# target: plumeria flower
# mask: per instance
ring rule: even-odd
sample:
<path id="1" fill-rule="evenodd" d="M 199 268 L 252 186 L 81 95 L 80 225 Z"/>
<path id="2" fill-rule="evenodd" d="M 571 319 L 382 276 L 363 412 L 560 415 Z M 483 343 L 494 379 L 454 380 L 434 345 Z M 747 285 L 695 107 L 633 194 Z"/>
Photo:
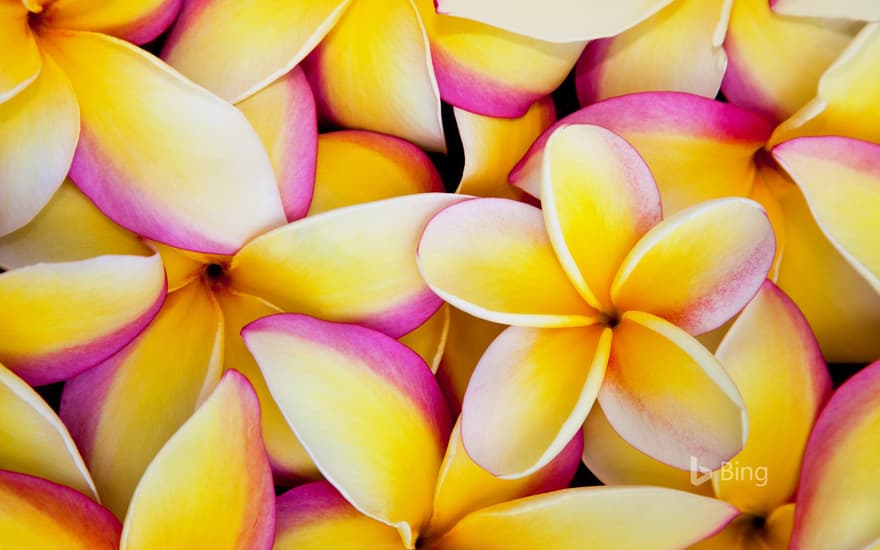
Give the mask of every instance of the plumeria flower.
<path id="1" fill-rule="evenodd" d="M 569 73 L 584 46 L 583 41 L 554 44 L 509 33 L 479 23 L 436 14 L 432 0 L 315 0 L 291 2 L 281 6 L 269 0 L 203 0 L 186 2 L 161 56 L 181 72 L 231 102 L 244 100 L 303 61 L 324 120 L 348 128 L 366 129 L 399 136 L 430 150 L 445 150 L 440 99 L 464 109 L 490 116 L 519 117 L 537 100 L 553 91 Z"/>
<path id="2" fill-rule="evenodd" d="M 224 101 L 192 83 L 148 53 L 123 39 L 144 43 L 162 32 L 178 12 L 178 0 L 148 0 L 96 2 L 81 0 L 35 1 L 19 2 L 4 0 L 0 9 L 0 60 L 0 197 L 0 235 L 8 234 L 32 220 L 62 183 L 66 175 L 114 221 L 136 233 L 180 247 L 211 253 L 230 254 L 256 235 L 285 222 L 272 167 L 256 133 L 243 115 Z"/>
<path id="3" fill-rule="evenodd" d="M 719 346 L 716 356 L 742 393 L 749 419 L 749 436 L 743 450 L 714 472 L 697 460 L 692 461 L 689 473 L 671 468 L 638 451 L 615 432 L 599 408 L 592 411 L 584 426 L 584 462 L 601 481 L 614 485 L 638 485 L 649 484 L 691 491 L 723 500 L 737 507 L 741 514 L 722 531 L 696 547 L 704 549 L 764 548 L 781 550 L 788 547 L 795 507 L 794 502 L 804 450 L 815 420 L 831 393 L 831 381 L 817 344 L 805 319 L 791 300 L 768 280 L 737 319 Z"/>
<path id="4" fill-rule="evenodd" d="M 458 425 L 450 430 L 450 418 L 437 382 L 422 358 L 386 335 L 360 326 L 329 323 L 302 315 L 283 314 L 263 318 L 247 326 L 242 332 L 285 416 L 328 481 L 303 486 L 279 497 L 276 548 L 436 548 L 453 549 L 586 548 L 640 547 L 677 548 L 695 542 L 725 525 L 736 512 L 727 504 L 673 490 L 653 488 L 587 488 L 564 490 L 574 471 L 581 441 L 569 440 L 558 457 L 530 475 L 516 480 L 497 479 L 477 466 L 464 450 Z M 638 518 L 632 514 L 635 506 L 644 511 Z"/>
<path id="5" fill-rule="evenodd" d="M 240 373 L 229 371 L 204 402 L 163 447 L 149 466 L 138 484 L 130 509 L 122 524 L 110 511 L 61 480 L 52 481 L 15 470 L 0 469 L 0 523 L 4 545 L 13 548 L 38 548 L 148 550 L 202 548 L 250 550 L 267 550 L 272 547 L 275 524 L 275 502 L 270 467 L 260 438 L 258 398 L 247 381 Z M 55 451 L 51 458 L 68 459 L 58 446 L 52 447 L 49 441 L 37 443 L 36 434 L 24 432 L 22 442 L 33 447 L 43 444 L 46 451 Z M 32 402 L 32 411 L 19 405 L 21 412 L 33 416 L 38 409 L 49 410 L 45 403 Z M 8 404 L 3 391 L 11 386 L 0 385 L 0 405 Z M 8 466 L 0 457 L 0 467 Z M 61 425 L 55 416 L 52 421 Z"/>
<path id="6" fill-rule="evenodd" d="M 430 287 L 447 301 L 474 316 L 514 326 L 501 333 L 479 361 L 464 398 L 462 418 L 463 444 L 477 463 L 502 478 L 525 475 L 548 463 L 579 429 L 597 397 L 614 428 L 645 453 L 685 470 L 692 455 L 713 468 L 740 451 L 746 432 L 742 401 L 732 382 L 714 358 L 693 336 L 716 328 L 738 312 L 758 290 L 774 257 L 774 236 L 765 212 L 754 201 L 735 199 L 712 200 L 662 220 L 659 192 L 645 163 L 630 145 L 608 130 L 586 125 L 561 128 L 551 137 L 542 168 L 542 209 L 505 199 L 476 199 L 448 207 L 429 222 L 419 246 L 419 267 Z"/>

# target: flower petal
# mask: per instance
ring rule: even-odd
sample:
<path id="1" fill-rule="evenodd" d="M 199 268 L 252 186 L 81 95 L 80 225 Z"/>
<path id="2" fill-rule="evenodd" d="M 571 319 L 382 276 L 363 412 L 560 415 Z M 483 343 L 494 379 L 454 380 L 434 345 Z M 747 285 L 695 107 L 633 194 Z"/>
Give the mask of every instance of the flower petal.
<path id="1" fill-rule="evenodd" d="M 880 96 L 880 77 L 876 76 L 875 61 L 880 53 L 880 24 L 869 24 L 857 35 L 824 73 L 819 81 L 817 95 L 793 115 L 778 126 L 771 139 L 771 145 L 800 136 L 841 135 L 880 143 L 880 120 L 875 109 L 876 98 Z"/>
<path id="2" fill-rule="evenodd" d="M 540 182 L 543 150 L 549 137 L 555 129 L 566 124 L 591 124 L 604 127 L 618 134 L 631 144 L 646 161 L 660 190 L 666 217 L 696 203 L 719 197 L 748 195 L 755 172 L 754 154 L 766 143 L 772 129 L 768 122 L 754 114 L 732 105 L 690 94 L 675 92 L 653 92 L 635 94 L 609 99 L 586 107 L 561 120 L 538 139 L 510 175 L 510 182 L 535 196 L 540 196 Z"/>
<path id="3" fill-rule="evenodd" d="M 236 103 L 250 96 L 290 71 L 317 45 L 343 14 L 351 0 L 311 0 L 279 3 L 274 0 L 190 0 L 186 2 L 162 52 L 162 58 L 195 82 L 207 88 L 230 102 Z"/>
<path id="4" fill-rule="evenodd" d="M 711 353 L 684 331 L 662 319 L 646 313 L 628 311 L 622 318 L 614 333 L 608 369 L 598 399 L 607 418 L 614 429 L 633 446 L 652 457 L 676 468 L 694 470 L 693 460 L 700 467 L 714 470 L 742 449 L 747 433 L 745 406 L 735 385 Z"/>
<path id="5" fill-rule="evenodd" d="M 647 548 L 666 549 L 685 548 L 721 529 L 739 513 L 735 508 L 721 501 L 665 488 L 643 487 L 582 487 L 533 496 L 493 506 L 468 515 L 440 541 L 439 546 L 451 550 L 526 550 L 536 548 Z"/>
<path id="6" fill-rule="evenodd" d="M 770 5 L 775 12 L 783 15 L 857 20 L 866 21 L 875 21 L 880 19 L 880 5 L 870 0 L 843 0 L 831 3 L 821 0 L 771 0 Z"/>
<path id="7" fill-rule="evenodd" d="M 13 97 L 0 104 L 0 172 L 0 235 L 5 235 L 29 223 L 47 203 L 63 181 L 71 165 L 79 134 L 79 113 L 77 101 L 68 79 L 51 57 L 43 56 L 42 69 L 31 83 Z"/>
<path id="8" fill-rule="evenodd" d="M 445 151 L 445 145 L 440 110 L 440 99 L 429 50 L 428 39 L 412 0 L 356 0 L 333 29 L 304 63 L 322 118 L 338 126 L 376 131 L 400 137 L 431 151 Z"/>
<path id="9" fill-rule="evenodd" d="M 222 340 L 220 311 L 210 294 L 200 283 L 194 283 L 170 294 L 157 316 L 137 338 L 111 358 L 68 382 L 63 391 L 60 413 L 77 443 L 93 476 L 103 503 L 119 517 L 124 517 L 134 490 L 146 469 L 165 443 L 184 423 L 221 378 Z"/>
<path id="10" fill-rule="evenodd" d="M 767 275 L 775 254 L 775 240 L 769 220 L 760 205 L 748 199 L 730 198 L 711 201 L 692 207 L 666 219 L 641 239 L 623 262 L 612 287 L 611 298 L 619 311 L 646 311 L 663 318 L 696 335 L 717 328 L 742 309 L 757 292 Z M 657 292 L 658 285 L 662 285 L 663 292 Z"/>
<path id="11" fill-rule="evenodd" d="M 848 261 L 880 292 L 880 251 L 876 245 L 877 221 L 880 216 L 880 145 L 836 136 L 798 138 L 779 145 L 773 149 L 773 155 L 801 189 L 821 229 Z"/>
<path id="12" fill-rule="evenodd" d="M 0 302 L 4 306 L 0 318 L 0 361 L 30 384 L 36 386 L 67 379 L 106 359 L 124 346 L 144 328 L 156 314 L 165 298 L 165 280 L 162 265 L 158 255 L 150 257 L 126 256 L 105 256 L 74 262 L 33 265 L 0 274 Z"/>
<path id="13" fill-rule="evenodd" d="M 0 364 L 0 433 L 4 434 L 0 442 L 0 469 L 31 475 L 73 488 L 97 501 L 97 494 L 93 481 L 66 427 L 44 400 L 26 383 Z"/>
<path id="14" fill-rule="evenodd" d="M 427 0 L 415 0 L 430 42 L 432 59 L 441 98 L 456 107 L 484 115 L 509 118 L 523 116 L 534 102 L 551 93 L 561 84 L 573 67 L 584 46 L 584 42 L 551 43 L 508 32 L 485 24 L 461 18 L 438 14 L 432 2 Z"/>
<path id="15" fill-rule="evenodd" d="M 586 105 L 607 98 L 634 92 L 668 90 L 687 92 L 711 98 L 717 96 L 727 64 L 727 57 L 722 47 L 733 0 L 680 0 L 670 4 L 640 24 L 616 36 L 590 42 L 576 66 L 576 86 L 580 105 Z"/>
<path id="16" fill-rule="evenodd" d="M 476 199 L 459 203 L 443 210 L 432 219 L 425 230 L 418 248 L 418 261 L 421 272 L 428 284 L 435 292 L 452 305 L 481 318 L 500 323 L 533 326 L 575 326 L 592 324 L 598 314 L 585 303 L 567 277 L 551 246 L 540 210 L 532 206 L 504 199 Z"/>
<path id="17" fill-rule="evenodd" d="M 400 138 L 368 131 L 346 130 L 321 134 L 318 138 L 318 155 L 314 194 L 309 214 L 311 215 L 346 206 L 411 194 L 444 191 L 442 179 L 428 156 L 416 146 Z"/>
<path id="18" fill-rule="evenodd" d="M 42 62 L 38 46 L 28 24 L 28 12 L 23 5 L 17 2 L 0 2 L 0 52 L 4 52 L 0 61 L 0 104 L 4 103 L 30 85 L 40 75 Z M 7 119 L 3 116 L 4 126 Z"/>
<path id="19" fill-rule="evenodd" d="M 491 117 L 477 114 L 458 108 L 452 109 L 462 142 L 465 162 L 461 179 L 457 192 L 461 194 L 489 197 L 507 198 L 519 200 L 523 192 L 507 183 L 508 174 L 538 136 L 555 122 L 555 109 L 552 98 L 548 96 L 535 102 L 523 116 L 514 119 Z"/>
<path id="20" fill-rule="evenodd" d="M 488 506 L 522 497 L 567 488 L 579 465 L 583 441 L 578 433 L 553 460 L 544 467 L 529 476 L 511 480 L 497 478 L 474 463 L 465 451 L 462 440 L 459 421 L 454 427 L 441 468 L 434 499 L 433 514 L 430 523 L 431 531 L 436 534 L 444 533 L 453 527 L 456 522 L 469 513 Z"/>
<path id="21" fill-rule="evenodd" d="M 150 251 L 134 234 L 116 225 L 99 211 L 70 181 L 66 180 L 39 214 L 29 223 L 20 229 L 0 239 L 0 265 L 7 269 L 16 268 L 42 262 L 61 262 L 82 260 L 105 254 L 134 255 L 147 255 Z"/>
<path id="22" fill-rule="evenodd" d="M 397 340 L 414 351 L 422 358 L 435 374 L 443 357 L 448 335 L 450 319 L 450 306 L 443 304 L 439 310 L 420 326 L 408 333 Z"/>
<path id="23" fill-rule="evenodd" d="M 50 26 L 74 30 L 92 31 L 112 35 L 137 44 L 143 44 L 154 39 L 164 32 L 176 17 L 183 1 L 181 0 L 57 0 L 52 2 L 46 2 L 46 8 L 40 15 L 40 21 Z"/>
<path id="24" fill-rule="evenodd" d="M 369 516 L 398 529 L 409 548 L 430 515 L 432 497 L 442 454 L 449 432 L 448 412 L 442 395 L 429 369 L 417 354 L 385 335 L 359 326 L 329 323 L 302 315 L 287 314 L 263 318 L 246 327 L 242 333 L 248 347 L 256 359 L 283 414 L 326 478 L 338 488 L 354 506 Z"/>
<path id="25" fill-rule="evenodd" d="M 230 273 L 233 286 L 239 290 L 265 299 L 282 310 L 300 312 L 335 321 L 354 322 L 385 332 L 394 337 L 402 336 L 420 325 L 438 310 L 443 301 L 429 290 L 419 273 L 414 253 L 421 233 L 430 217 L 441 209 L 463 199 L 449 194 L 419 194 L 340 209 L 304 219 L 263 235 L 246 245 L 234 258 Z"/>
<path id="26" fill-rule="evenodd" d="M 181 248 L 220 254 L 233 254 L 245 241 L 285 221 L 271 164 L 259 138 L 240 112 L 188 81 L 150 55 L 121 40 L 93 33 L 54 31 L 41 40 L 72 81 L 81 110 L 82 131 L 70 175 L 83 192 L 90 197 L 105 214 L 124 227 L 152 239 Z"/>
<path id="27" fill-rule="evenodd" d="M 296 68 L 286 75 L 237 105 L 256 130 L 268 152 L 278 181 L 281 198 L 287 218 L 290 222 L 303 217 L 308 213 L 315 185 L 315 169 L 318 143 L 316 111 L 313 95 L 304 74 L 300 68 Z"/>
<path id="28" fill-rule="evenodd" d="M 361 550 L 366 547 L 375 550 L 403 550 L 404 546 L 396 530 L 359 512 L 327 481 L 319 481 L 298 487 L 278 497 L 276 506 L 277 510 L 275 550 L 321 550 L 331 548 L 335 550 Z"/>
<path id="29" fill-rule="evenodd" d="M 749 420 L 749 437 L 742 451 L 730 461 L 737 467 L 755 473 L 750 476 L 726 476 L 716 473 L 714 480 L 716 495 L 746 512 L 766 516 L 793 497 L 797 486 L 801 457 L 814 420 L 830 394 L 831 381 L 816 341 L 807 322 L 793 302 L 772 283 L 768 281 L 736 320 L 719 347 L 716 356 L 742 394 Z"/>
<path id="30" fill-rule="evenodd" d="M 225 369 L 234 369 L 245 375 L 252 384 L 260 402 L 262 429 L 262 435 L 277 484 L 291 484 L 307 480 L 319 479 L 320 475 L 316 467 L 284 418 L 269 389 L 259 367 L 246 347 L 240 333 L 243 327 L 259 318 L 278 313 L 277 308 L 255 297 L 231 291 L 214 293 L 223 314 L 224 336 L 223 365 Z"/>
<path id="31" fill-rule="evenodd" d="M 235 371 L 228 371 L 206 400 L 164 446 L 145 472 L 135 492 L 125 522 L 120 550 L 131 550 L 175 547 L 184 548 L 222 548 L 244 550 L 270 550 L 274 536 L 275 502 L 271 473 L 260 436 L 258 400 L 246 378 Z"/>
<path id="32" fill-rule="evenodd" d="M 513 479 L 534 473 L 554 459 L 579 431 L 598 394 L 604 375 L 611 343 L 611 332 L 599 324 L 589 327 L 550 329 L 513 327 L 506 329 L 489 347 L 476 367 L 464 397 L 462 416 L 462 437 L 467 452 L 476 463 L 498 477 Z"/>
<path id="33" fill-rule="evenodd" d="M 880 509 L 876 504 L 880 488 L 880 480 L 876 467 L 876 450 L 880 445 L 880 362 L 875 362 L 859 372 L 838 388 L 820 415 L 807 444 L 802 466 L 791 546 L 794 550 L 830 548 L 873 548 L 880 540 Z"/>
<path id="34" fill-rule="evenodd" d="M 772 12 L 768 0 L 735 0 L 724 45 L 728 58 L 728 66 L 721 88 L 724 95 L 730 102 L 748 109 L 774 121 L 783 121 L 813 97 L 819 78 L 853 37 L 860 27 L 852 22 L 828 20 L 818 21 L 780 16 Z"/>
<path id="35" fill-rule="evenodd" d="M 116 550 L 122 528 L 119 521 L 107 510 L 74 489 L 31 476 L 0 470 L 0 507 L 4 511 L 0 516 L 0 531 L 3 535 L 3 545 L 9 548 L 62 548 L 66 550 Z"/>
<path id="36" fill-rule="evenodd" d="M 589 125 L 562 126 L 552 134 L 546 145 L 541 190 L 544 217 L 551 242 L 568 276 L 588 303 L 603 312 L 611 309 L 610 288 L 622 261 L 639 239 L 661 220 L 662 214 L 659 192 L 648 168 L 637 152 L 624 140 L 612 132 L 601 127 Z"/>
<path id="37" fill-rule="evenodd" d="M 627 0 L 616 3 L 612 6 L 593 1 L 549 0 L 538 4 L 527 0 L 485 0 L 481 2 L 466 0 L 435 0 L 436 12 L 465 18 L 495 26 L 512 32 L 552 42 L 567 42 L 585 40 L 615 35 L 645 19 L 668 4 L 671 0 Z"/>

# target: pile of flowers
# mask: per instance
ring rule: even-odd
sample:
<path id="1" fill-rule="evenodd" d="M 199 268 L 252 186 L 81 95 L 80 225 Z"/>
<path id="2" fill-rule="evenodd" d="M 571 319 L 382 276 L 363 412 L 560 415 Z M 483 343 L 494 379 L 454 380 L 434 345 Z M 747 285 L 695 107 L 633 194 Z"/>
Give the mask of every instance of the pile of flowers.
<path id="1" fill-rule="evenodd" d="M 880 2 L 872 0 L 292 0 L 0 0 L 0 549 L 583 549 L 699 548 L 856 550 L 880 546 Z"/>

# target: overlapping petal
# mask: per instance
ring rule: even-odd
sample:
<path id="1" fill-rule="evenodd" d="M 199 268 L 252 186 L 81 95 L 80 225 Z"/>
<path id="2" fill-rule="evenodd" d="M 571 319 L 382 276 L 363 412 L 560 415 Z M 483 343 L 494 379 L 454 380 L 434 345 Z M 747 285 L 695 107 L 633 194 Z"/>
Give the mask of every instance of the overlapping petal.
<path id="1" fill-rule="evenodd" d="M 61 184 L 71 165 L 80 131 L 79 112 L 75 95 L 67 78 L 55 62 L 49 56 L 43 56 L 42 69 L 31 83 L 12 98 L 0 103 L 0 172 L 0 235 L 5 235 L 30 222 L 46 204 Z M 9 55 L 26 55 L 24 50 L 14 49 L 15 54 L 3 53 L 4 59 Z M 0 10 L 8 9 L 8 2 L 0 4 Z M 6 30 L 0 30 L 5 39 Z"/>
<path id="2" fill-rule="evenodd" d="M 875 21 L 880 19 L 880 5 L 870 0 L 844 0 L 832 3 L 821 0 L 771 0 L 771 6 L 775 12 L 785 15 L 859 20 L 866 21 Z"/>
<path id="3" fill-rule="evenodd" d="M 149 257 L 127 256 L 103 256 L 83 261 L 34 265 L 0 274 L 0 303 L 4 304 L 0 318 L 0 359 L 7 367 L 32 385 L 41 385 L 69 378 L 102 361 L 124 346 L 142 330 L 156 314 L 165 296 L 165 279 L 159 255 Z"/>
<path id="4" fill-rule="evenodd" d="M 624 140 L 612 132 L 601 127 L 589 125 L 562 126 L 550 136 L 545 149 L 541 193 L 544 218 L 553 248 L 567 274 L 586 301 L 599 310 L 607 311 L 612 308 L 609 290 L 622 261 L 639 239 L 661 220 L 662 214 L 659 192 L 648 168 L 637 152 Z"/>
<path id="5" fill-rule="evenodd" d="M 721 88 L 726 98 L 730 101 L 777 122 L 784 120 L 812 98 L 820 77 L 847 45 L 860 26 L 846 21 L 820 20 L 786 17 L 773 13 L 767 0 L 735 0 L 724 45 L 728 55 L 728 66 Z"/>
<path id="6" fill-rule="evenodd" d="M 163 32 L 172 22 L 177 15 L 183 0 L 58 0 L 51 2 L 45 2 L 45 8 L 40 14 L 41 24 L 67 29 L 91 31 L 109 34 L 137 44 L 141 44 L 151 41 Z"/>
<path id="7" fill-rule="evenodd" d="M 552 42 L 566 42 L 592 39 L 615 35 L 640 22 L 659 10 L 672 0 L 626 0 L 611 6 L 593 1 L 561 0 L 551 0 L 539 4 L 528 0 L 505 1 L 501 0 L 489 0 L 478 2 L 466 0 L 435 0 L 437 12 L 470 19 L 488 24 L 517 33 Z"/>
<path id="8" fill-rule="evenodd" d="M 331 123 L 351 128 L 371 130 L 404 138 L 428 150 L 445 151 L 445 143 L 440 112 L 440 99 L 429 49 L 428 39 L 413 0 L 357 0 L 348 9 L 333 29 L 306 60 L 304 67 L 314 91 L 321 116 Z"/>
<path id="9" fill-rule="evenodd" d="M 27 474 L 73 488 L 96 500 L 97 494 L 91 477 L 67 429 L 55 413 L 29 385 L 0 364 L 0 443 L 0 470 Z"/>
<path id="10" fill-rule="evenodd" d="M 119 521 L 107 510 L 74 489 L 31 476 L 0 470 L 0 530 L 5 548 L 61 548 L 73 550 L 116 550 L 122 528 Z"/>
<path id="11" fill-rule="evenodd" d="M 27 23 L 28 12 L 20 2 L 0 2 L 0 51 L 4 52 L 0 65 L 0 104 L 8 100 L 23 90 L 38 77 L 41 71 L 42 60 L 36 41 Z"/>
<path id="12" fill-rule="evenodd" d="M 398 339 L 403 344 L 418 353 L 435 374 L 443 357 L 448 336 L 450 321 L 450 306 L 443 304 L 440 309 L 426 321 L 414 330 Z"/>
<path id="13" fill-rule="evenodd" d="M 313 49 L 340 18 L 351 0 L 313 0 L 279 3 L 274 0 L 194 0 L 186 2 L 163 50 L 162 57 L 169 63 L 191 79 L 231 102 L 241 101 L 290 71 Z"/>
<path id="14" fill-rule="evenodd" d="M 40 40 L 70 78 L 79 103 L 82 123 L 80 139 L 69 175 L 106 215 L 124 227 L 152 239 L 178 247 L 219 254 L 233 254 L 245 241 L 285 221 L 272 167 L 262 143 L 243 115 L 231 106 L 188 81 L 149 54 L 115 38 L 87 32 L 53 31 Z"/>
<path id="15" fill-rule="evenodd" d="M 773 128 L 767 121 L 750 112 L 732 105 L 690 94 L 675 92 L 648 92 L 612 98 L 586 107 L 561 120 L 538 139 L 510 175 L 510 182 L 539 197 L 542 157 L 547 140 L 558 127 L 568 124 L 591 124 L 604 127 L 618 134 L 631 144 L 646 161 L 660 190 L 666 216 L 702 201 L 728 196 L 747 196 L 755 173 L 754 155 L 766 142 Z"/>
<path id="16" fill-rule="evenodd" d="M 855 375 L 836 391 L 820 415 L 807 444 L 802 467 L 791 547 L 796 550 L 836 547 L 845 548 L 870 548 L 880 542 L 880 511 L 876 504 L 880 488 L 880 479 L 876 467 L 876 450 L 880 445 L 880 407 L 877 400 L 880 395 L 880 363 L 875 362 Z"/>
<path id="17" fill-rule="evenodd" d="M 356 130 L 343 130 L 320 135 L 318 139 L 318 155 L 314 194 L 308 214 L 314 214 L 341 207 L 416 193 L 440 192 L 444 190 L 442 179 L 428 156 L 413 144 L 399 138 L 379 133 Z"/>
<path id="18" fill-rule="evenodd" d="M 611 288 L 611 298 L 619 311 L 646 311 L 663 318 L 696 335 L 715 329 L 736 314 L 757 292 L 767 275 L 775 254 L 775 240 L 767 215 L 757 203 L 747 199 L 729 198 L 705 202 L 667 218 L 642 238 L 624 260 Z M 663 292 L 657 292 L 658 285 L 662 285 Z"/>
<path id="19" fill-rule="evenodd" d="M 398 337 L 409 332 L 429 318 L 442 305 L 442 300 L 428 289 L 419 273 L 414 252 L 427 221 L 439 210 L 464 199 L 449 194 L 419 194 L 340 209 L 304 219 L 263 235 L 246 245 L 234 258 L 230 273 L 232 284 L 241 291 L 263 298 L 283 310 L 304 313 L 335 321 L 356 322 Z"/>
<path id="20" fill-rule="evenodd" d="M 448 207 L 434 217 L 425 230 L 418 248 L 418 262 L 422 275 L 433 290 L 452 305 L 482 318 L 501 323 L 534 326 L 575 326 L 591 324 L 598 315 L 580 296 L 566 275 L 555 254 L 545 228 L 541 211 L 535 207 L 505 199 L 473 199 Z"/>
<path id="21" fill-rule="evenodd" d="M 735 385 L 711 353 L 684 331 L 656 316 L 639 312 L 625 313 L 614 332 L 608 369 L 598 397 L 602 409 L 613 428 L 633 446 L 655 459 L 681 469 L 693 468 L 693 460 L 702 468 L 715 469 L 742 449 L 747 433 L 745 406 Z"/>
<path id="22" fill-rule="evenodd" d="M 430 42 L 432 58 L 441 98 L 448 103 L 471 112 L 496 117 L 521 117 L 537 99 L 548 95 L 560 85 L 570 71 L 584 47 L 584 41 L 555 43 L 538 40 L 470 20 L 438 14 L 431 0 L 415 0 Z"/>
<path id="23" fill-rule="evenodd" d="M 268 152 L 276 175 L 283 205 L 288 220 L 292 221 L 303 217 L 308 213 L 315 185 L 315 168 L 318 144 L 316 109 L 310 86 L 301 69 L 295 68 L 286 75 L 237 105 L 256 130 Z"/>
<path id="24" fill-rule="evenodd" d="M 103 503 L 120 517 L 124 517 L 134 490 L 148 466 L 165 443 L 187 420 L 220 379 L 222 354 L 222 323 L 219 309 L 206 289 L 196 282 L 169 295 L 159 313 L 141 335 L 111 358 L 68 382 L 63 392 L 60 413 L 81 450 L 93 476 Z"/>
<path id="25" fill-rule="evenodd" d="M 478 465 L 499 477 L 516 478 L 533 473 L 556 457 L 579 430 L 595 400 L 603 379 L 611 345 L 611 332 L 600 325 L 589 327 L 546 329 L 512 327 L 505 330 L 488 348 L 478 364 L 465 393 L 462 412 L 462 437 L 468 453 Z"/>
<path id="26" fill-rule="evenodd" d="M 229 371 L 202 405 L 165 445 L 147 469 L 135 492 L 125 522 L 120 549 L 129 550 L 170 548 L 225 548 L 239 550 L 270 550 L 274 538 L 275 502 L 271 473 L 260 436 L 259 402 L 246 378 L 234 371 Z"/>
<path id="27" fill-rule="evenodd" d="M 411 545 L 430 515 L 432 498 L 444 447 L 450 430 L 447 407 L 429 368 L 417 354 L 385 335 L 359 326 L 330 323 L 301 315 L 288 314 L 265 317 L 243 329 L 245 342 L 256 359 L 283 414 L 324 475 L 362 512 L 398 529 L 405 545 Z"/>
<path id="28" fill-rule="evenodd" d="M 606 98 L 636 92 L 666 90 L 688 92 L 712 98 L 717 95 L 727 64 L 727 57 L 722 47 L 733 0 L 679 0 L 669 4 L 660 11 L 638 25 L 616 36 L 590 42 L 576 66 L 576 87 L 581 105 L 587 105 Z"/>
<path id="29" fill-rule="evenodd" d="M 437 544 L 440 548 L 455 550 L 525 550 L 536 548 L 649 548 L 666 549 L 685 548 L 724 527 L 738 513 L 735 508 L 721 501 L 670 489 L 647 487 L 591 487 L 572 489 L 534 496 L 489 507 L 467 516 Z"/>

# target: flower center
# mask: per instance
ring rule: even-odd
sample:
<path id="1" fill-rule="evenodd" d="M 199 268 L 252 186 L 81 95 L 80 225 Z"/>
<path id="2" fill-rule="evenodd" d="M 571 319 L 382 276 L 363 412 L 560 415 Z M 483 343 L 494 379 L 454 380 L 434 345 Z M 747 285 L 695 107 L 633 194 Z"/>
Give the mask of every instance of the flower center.
<path id="1" fill-rule="evenodd" d="M 205 265 L 203 273 L 203 279 L 209 287 L 215 290 L 224 288 L 228 286 L 229 280 L 227 268 L 229 267 L 222 263 L 215 262 Z"/>
<path id="2" fill-rule="evenodd" d="M 620 323 L 620 318 L 617 312 L 609 312 L 605 313 L 602 313 L 600 323 L 612 329 L 616 327 Z"/>

